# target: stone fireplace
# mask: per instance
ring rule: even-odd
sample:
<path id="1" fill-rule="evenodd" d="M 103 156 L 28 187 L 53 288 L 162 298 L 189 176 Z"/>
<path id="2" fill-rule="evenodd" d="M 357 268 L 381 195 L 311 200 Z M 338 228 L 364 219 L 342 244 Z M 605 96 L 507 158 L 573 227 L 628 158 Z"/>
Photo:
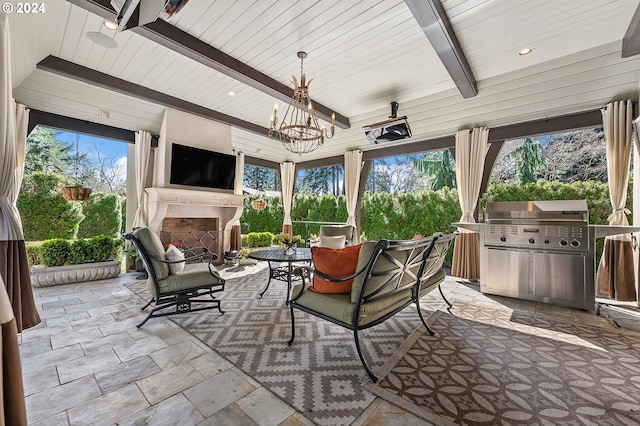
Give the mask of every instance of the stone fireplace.
<path id="1" fill-rule="evenodd" d="M 222 261 L 224 251 L 230 250 L 230 243 L 231 229 L 234 223 L 242 215 L 244 196 L 231 193 L 151 187 L 145 189 L 146 209 L 148 216 L 148 226 L 159 234 L 164 243 L 171 242 L 183 242 L 188 248 L 199 247 L 206 247 L 217 254 Z"/>

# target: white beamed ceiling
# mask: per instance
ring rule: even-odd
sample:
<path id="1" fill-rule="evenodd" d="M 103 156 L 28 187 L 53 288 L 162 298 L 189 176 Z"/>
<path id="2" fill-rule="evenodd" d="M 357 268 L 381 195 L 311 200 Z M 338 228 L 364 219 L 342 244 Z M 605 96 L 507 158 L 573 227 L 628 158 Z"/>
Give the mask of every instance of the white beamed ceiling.
<path id="1" fill-rule="evenodd" d="M 300 65 L 295 52 L 305 50 L 310 56 L 304 61 L 312 98 L 351 119 L 351 129 L 336 129 L 336 136 L 315 152 L 297 157 L 266 137 L 266 128 L 276 99 L 127 30 L 114 35 L 120 47 L 108 50 L 93 43 L 84 34 L 101 29 L 101 18 L 63 0 L 45 0 L 45 14 L 9 14 L 12 40 L 14 97 L 31 108 L 131 130 L 145 129 L 158 134 L 165 107 L 37 69 L 35 65 L 49 54 L 110 75 L 265 127 L 265 137 L 233 128 L 233 146 L 249 155 L 275 161 L 304 161 L 339 154 L 351 148 L 377 149 L 368 144 L 361 127 L 388 118 L 391 100 L 400 102 L 399 115 L 407 115 L 414 135 L 406 143 L 454 134 L 457 130 L 481 125 L 492 127 L 599 108 L 611 100 L 637 97 L 640 73 L 640 57 L 621 59 L 622 38 L 638 5 L 638 0 L 446 0 L 442 3 L 478 83 L 478 96 L 464 100 L 403 0 L 244 1 L 210 0 L 191 1 L 174 19 L 171 24 L 288 86 L 292 75 L 299 76 Z M 516 52 L 525 47 L 535 48 L 532 55 L 520 58 Z M 102 117 L 99 111 L 109 111 L 109 118 Z M 115 34 L 104 28 L 100 31 Z"/>

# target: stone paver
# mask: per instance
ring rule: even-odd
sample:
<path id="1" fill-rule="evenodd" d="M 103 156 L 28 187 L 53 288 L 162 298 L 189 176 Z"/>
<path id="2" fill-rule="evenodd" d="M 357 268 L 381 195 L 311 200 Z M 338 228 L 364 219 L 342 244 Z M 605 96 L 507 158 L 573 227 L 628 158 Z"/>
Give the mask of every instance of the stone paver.
<path id="1" fill-rule="evenodd" d="M 138 309 L 144 304 L 125 284 L 135 283 L 135 273 L 122 275 L 116 279 L 33 290 L 44 323 L 22 333 L 19 337 L 28 419 L 30 424 L 51 426 L 77 424 L 162 425 L 261 425 L 304 426 L 313 424 L 301 413 L 297 412 L 221 356 L 167 318 L 152 319 L 139 330 L 135 327 L 146 315 Z M 477 284 L 459 283 L 452 279 L 443 283 L 443 291 L 451 301 L 470 301 L 476 299 L 486 305 L 569 319 L 585 324 L 614 327 L 605 320 L 592 314 L 496 296 L 471 295 L 460 286 L 477 289 Z M 353 425 L 423 425 L 427 423 L 393 404 L 376 398 Z M 426 309 L 436 309 L 443 305 L 439 294 L 427 296 L 421 306 Z"/>

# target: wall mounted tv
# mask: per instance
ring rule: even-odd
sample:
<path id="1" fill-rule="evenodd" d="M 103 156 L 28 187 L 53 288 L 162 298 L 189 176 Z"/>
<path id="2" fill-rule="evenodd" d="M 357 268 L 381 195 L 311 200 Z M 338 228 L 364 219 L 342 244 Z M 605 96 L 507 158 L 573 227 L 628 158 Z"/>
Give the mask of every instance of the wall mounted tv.
<path id="1" fill-rule="evenodd" d="M 172 152 L 170 172 L 170 183 L 175 184 L 211 188 L 233 190 L 235 178 L 236 158 L 235 156 L 177 144 L 172 144 Z"/>

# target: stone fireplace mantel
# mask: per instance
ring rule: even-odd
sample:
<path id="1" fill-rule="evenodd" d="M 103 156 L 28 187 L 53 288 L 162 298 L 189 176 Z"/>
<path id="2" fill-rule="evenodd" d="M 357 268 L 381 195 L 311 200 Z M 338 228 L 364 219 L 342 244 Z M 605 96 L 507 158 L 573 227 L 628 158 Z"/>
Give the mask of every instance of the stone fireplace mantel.
<path id="1" fill-rule="evenodd" d="M 229 250 L 231 229 L 235 221 L 241 217 L 244 204 L 244 196 L 231 193 L 152 187 L 145 189 L 146 204 L 148 217 L 148 226 L 155 231 L 158 232 L 165 217 L 185 218 L 218 218 L 221 229 L 217 230 L 224 232 L 223 244 L 225 251 Z"/>

